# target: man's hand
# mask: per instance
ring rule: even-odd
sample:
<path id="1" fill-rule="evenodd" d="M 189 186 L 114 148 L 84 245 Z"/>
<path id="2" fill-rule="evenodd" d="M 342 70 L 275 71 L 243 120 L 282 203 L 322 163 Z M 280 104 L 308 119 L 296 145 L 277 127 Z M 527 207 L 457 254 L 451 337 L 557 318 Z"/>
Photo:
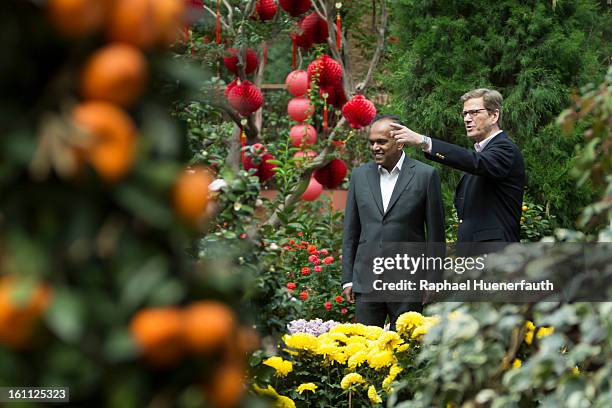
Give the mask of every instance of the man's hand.
<path id="1" fill-rule="evenodd" d="M 395 138 L 396 143 L 406 145 L 416 146 L 421 144 L 423 140 L 423 136 L 402 125 L 395 123 L 391 123 L 390 125 L 393 129 L 390 133 L 391 136 Z"/>
<path id="2" fill-rule="evenodd" d="M 342 292 L 343 297 L 345 298 L 347 302 L 352 303 L 356 302 L 355 301 L 355 296 L 352 290 L 352 286 L 347 286 Z"/>

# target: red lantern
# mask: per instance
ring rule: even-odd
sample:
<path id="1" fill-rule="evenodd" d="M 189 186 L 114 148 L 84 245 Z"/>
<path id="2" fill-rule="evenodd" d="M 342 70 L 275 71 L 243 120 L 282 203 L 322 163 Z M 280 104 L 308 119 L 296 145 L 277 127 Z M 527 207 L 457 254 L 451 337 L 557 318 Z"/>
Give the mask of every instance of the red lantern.
<path id="1" fill-rule="evenodd" d="M 296 70 L 291 72 L 290 72 L 286 78 L 285 83 L 287 89 L 292 95 L 297 96 L 301 96 L 305 95 L 308 90 L 309 85 L 307 72 L 303 70 Z"/>
<path id="2" fill-rule="evenodd" d="M 369 125 L 376 114 L 376 109 L 373 103 L 367 99 L 362 95 L 356 95 L 347 102 L 342 109 L 342 113 L 352 128 L 359 129 Z"/>
<path id="3" fill-rule="evenodd" d="M 226 98 L 228 98 L 229 94 L 229 93 L 234 87 L 238 85 L 238 83 L 240 80 L 238 78 L 234 80 L 227 85 L 224 92 Z"/>
<path id="4" fill-rule="evenodd" d="M 301 198 L 306 201 L 313 201 L 317 199 L 321 194 L 323 190 L 323 186 L 312 177 L 311 178 L 309 184 L 304 193 L 303 193 Z"/>
<path id="5" fill-rule="evenodd" d="M 226 51 L 230 54 L 223 57 L 224 64 L 229 71 L 237 75 L 239 72 L 237 64 L 238 64 L 238 49 L 230 48 Z M 253 49 L 247 49 L 246 54 L 246 61 L 245 72 L 247 75 L 253 72 L 257 69 L 259 62 L 257 54 Z"/>
<path id="6" fill-rule="evenodd" d="M 303 31 L 303 35 L 307 35 L 313 42 L 318 44 L 327 42 L 327 37 L 329 36 L 328 27 L 327 21 L 320 17 L 316 12 L 312 12 L 304 18 L 300 24 L 300 26 Z"/>
<path id="7" fill-rule="evenodd" d="M 290 33 L 290 35 L 296 46 L 297 46 L 303 49 L 307 50 L 311 48 L 313 44 L 313 39 L 310 35 L 309 33 L 304 32 L 302 28 L 298 26 L 299 27 L 300 35 L 296 32 L 294 32 Z"/>
<path id="8" fill-rule="evenodd" d="M 246 153 L 242 160 L 243 166 L 245 170 L 256 169 L 254 173 L 260 180 L 261 183 L 273 177 L 276 165 L 268 162 L 270 160 L 275 160 L 274 156 L 266 152 L 267 148 L 259 143 L 245 148 Z"/>
<path id="9" fill-rule="evenodd" d="M 256 12 L 260 20 L 265 21 L 270 20 L 274 17 L 277 12 L 278 7 L 274 0 L 258 0 L 256 6 Z"/>
<path id="10" fill-rule="evenodd" d="M 263 104 L 263 97 L 260 90 L 248 80 L 245 80 L 231 88 L 227 94 L 227 98 L 230 106 L 240 113 L 241 115 L 246 116 L 258 110 Z"/>
<path id="11" fill-rule="evenodd" d="M 294 147 L 299 147 L 303 145 L 301 144 L 308 145 L 315 144 L 317 135 L 314 127 L 308 124 L 297 124 L 292 127 L 290 131 L 290 135 L 291 143 Z"/>
<path id="12" fill-rule="evenodd" d="M 320 93 L 323 97 L 323 93 L 328 93 L 327 102 L 336 108 L 341 108 L 347 101 L 346 95 L 344 89 L 342 82 L 341 82 L 334 85 L 330 85 L 320 88 Z"/>
<path id="13" fill-rule="evenodd" d="M 302 122 L 312 115 L 314 108 L 310 101 L 307 97 L 297 97 L 290 100 L 288 106 L 287 111 L 289 116 L 294 120 L 298 122 Z"/>
<path id="14" fill-rule="evenodd" d="M 318 169 L 314 171 L 313 176 L 319 183 L 329 189 L 333 189 L 339 186 L 343 181 L 347 174 L 347 166 L 343 160 L 339 159 L 332 159 L 325 167 Z"/>
<path id="15" fill-rule="evenodd" d="M 327 55 L 323 55 L 309 64 L 308 69 L 308 76 L 311 81 L 313 76 L 318 73 L 319 77 L 318 83 L 320 87 L 327 87 L 335 85 L 342 81 L 342 68 L 340 64 L 332 58 Z"/>
<path id="16" fill-rule="evenodd" d="M 275 173 L 274 169 L 278 166 L 275 165 L 277 164 L 269 163 L 269 160 L 273 160 L 276 158 L 269 153 L 265 153 L 262 157 L 262 162 L 258 170 L 258 175 L 260 182 L 264 182 L 269 179 L 273 177 Z"/>
<path id="17" fill-rule="evenodd" d="M 282 9 L 292 16 L 297 17 L 304 13 L 312 7 L 311 0 L 279 0 L 279 3 Z"/>

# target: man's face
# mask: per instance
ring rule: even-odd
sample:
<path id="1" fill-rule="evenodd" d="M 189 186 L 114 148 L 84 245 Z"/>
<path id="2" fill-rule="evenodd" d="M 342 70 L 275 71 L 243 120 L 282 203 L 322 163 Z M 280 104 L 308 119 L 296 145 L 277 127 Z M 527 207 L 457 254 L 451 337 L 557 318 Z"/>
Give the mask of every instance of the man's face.
<path id="1" fill-rule="evenodd" d="M 393 120 L 389 119 L 382 119 L 373 124 L 370 130 L 369 138 L 370 148 L 375 162 L 389 170 L 394 166 L 401 155 L 401 149 L 403 146 L 396 143 L 394 138 L 390 136 L 390 132 L 392 129 L 389 123 L 393 123 Z"/>
<path id="2" fill-rule="evenodd" d="M 463 112 L 464 112 L 463 120 L 467 132 L 467 136 L 475 142 L 479 142 L 487 138 L 496 125 L 499 115 L 499 111 L 491 112 L 487 111 L 484 107 L 484 102 L 482 97 L 478 98 L 469 99 L 464 102 Z M 467 112 L 471 112 L 469 114 L 465 114 Z"/>

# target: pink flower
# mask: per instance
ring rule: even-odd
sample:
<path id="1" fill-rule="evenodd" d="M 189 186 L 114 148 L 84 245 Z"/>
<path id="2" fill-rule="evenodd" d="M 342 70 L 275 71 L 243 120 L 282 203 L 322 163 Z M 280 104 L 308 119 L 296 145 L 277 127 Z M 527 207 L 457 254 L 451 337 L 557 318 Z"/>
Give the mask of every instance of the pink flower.
<path id="1" fill-rule="evenodd" d="M 241 235 L 240 233 L 240 238 L 243 239 L 247 237 L 247 234 L 246 233 L 242 233 Z"/>
<path id="2" fill-rule="evenodd" d="M 302 237 L 303 236 L 303 232 L 298 232 L 297 235 L 298 237 Z"/>
<path id="3" fill-rule="evenodd" d="M 314 267 L 314 272 L 322 272 L 323 268 L 321 267 L 323 266 L 317 265 L 315 266 Z"/>
<path id="4" fill-rule="evenodd" d="M 324 264 L 328 265 L 334 262 L 334 258 L 331 256 L 329 256 L 325 258 L 324 257 L 323 262 Z"/>
<path id="5" fill-rule="evenodd" d="M 307 291 L 301 291 L 299 295 L 300 299 L 304 301 L 308 299 L 308 295 L 309 296 Z"/>
<path id="6" fill-rule="evenodd" d="M 306 276 L 310 275 L 311 272 L 309 267 L 303 267 L 301 270 L 301 274 L 304 276 Z"/>
<path id="7" fill-rule="evenodd" d="M 326 249 L 322 249 L 319 251 L 320 255 L 321 255 L 325 256 L 329 254 L 329 251 Z"/>
<path id="8" fill-rule="evenodd" d="M 317 250 L 315 245 L 308 245 L 307 248 L 308 253 L 311 254 L 317 254 L 318 251 Z"/>
<path id="9" fill-rule="evenodd" d="M 318 256 L 316 255 L 311 255 L 308 257 L 308 261 L 314 264 L 314 265 L 318 265 L 320 262 L 320 260 Z"/>
<path id="10" fill-rule="evenodd" d="M 340 310 L 341 314 L 345 314 L 349 311 L 348 310 L 347 308 L 343 308 Z"/>
<path id="11" fill-rule="evenodd" d="M 330 311 L 332 306 L 331 302 L 327 301 L 328 302 L 325 302 L 324 306 L 327 311 Z"/>
<path id="12" fill-rule="evenodd" d="M 295 289 L 296 289 L 297 285 L 295 283 L 291 282 L 290 282 L 288 283 L 287 283 L 286 287 L 291 291 Z"/>

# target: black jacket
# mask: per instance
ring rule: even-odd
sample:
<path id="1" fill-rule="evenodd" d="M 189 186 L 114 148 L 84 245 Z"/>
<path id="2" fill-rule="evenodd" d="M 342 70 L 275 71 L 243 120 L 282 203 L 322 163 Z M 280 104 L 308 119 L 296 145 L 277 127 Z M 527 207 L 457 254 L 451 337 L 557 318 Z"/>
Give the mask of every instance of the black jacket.
<path id="1" fill-rule="evenodd" d="M 456 189 L 454 202 L 459 220 L 458 235 L 458 242 L 483 242 L 487 241 L 518 242 L 520 238 L 520 223 L 523 193 L 525 182 L 525 169 L 522 154 L 516 145 L 502 132 L 496 136 L 487 144 L 482 152 L 477 152 L 432 138 L 432 150 L 425 157 L 465 172 Z"/>
<path id="2" fill-rule="evenodd" d="M 372 247 L 380 248 L 385 243 L 445 243 L 444 216 L 439 176 L 433 167 L 406 156 L 386 210 L 384 213 L 380 185 L 380 177 L 377 164 L 372 161 L 353 170 L 347 197 L 344 221 L 342 263 L 343 270 L 342 283 L 353 282 L 353 292 L 370 292 L 373 288 L 365 286 L 366 274 L 372 274 L 371 264 L 369 270 L 362 270 L 365 266 L 364 260 L 368 258 Z"/>

